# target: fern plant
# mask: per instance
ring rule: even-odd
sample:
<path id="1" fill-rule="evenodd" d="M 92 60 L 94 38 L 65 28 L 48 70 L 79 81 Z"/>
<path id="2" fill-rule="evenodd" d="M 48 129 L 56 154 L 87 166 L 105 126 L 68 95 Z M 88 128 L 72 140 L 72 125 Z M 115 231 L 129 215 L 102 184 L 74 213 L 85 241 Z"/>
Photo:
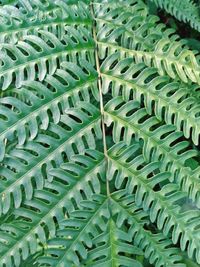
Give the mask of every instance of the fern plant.
<path id="1" fill-rule="evenodd" d="M 198 0 L 196 4 L 194 1 L 188 0 L 179 1 L 181 0 L 151 0 L 157 7 L 161 7 L 160 8 L 165 10 L 165 11 L 173 16 L 180 21 L 183 21 L 184 23 L 188 23 L 191 27 L 198 31 L 200 31 L 200 20 L 199 16 L 200 14 L 200 10 L 198 4 Z"/>
<path id="2" fill-rule="evenodd" d="M 0 8 L 0 84 L 1 88 L 0 107 L 0 267 L 20 267 L 24 266 L 65 267 L 94 266 L 135 267 L 196 267 L 200 265 L 200 168 L 199 164 L 200 116 L 200 62 L 198 52 L 190 49 L 186 40 L 181 39 L 172 28 L 168 28 L 160 22 L 159 17 L 151 14 L 149 4 L 142 0 L 97 0 L 91 1 L 57 0 L 2 0 Z M 170 7 L 174 2 L 157 1 L 157 4 L 173 12 L 181 19 L 194 25 L 189 14 L 180 15 Z M 189 0 L 185 7 L 190 9 Z"/>

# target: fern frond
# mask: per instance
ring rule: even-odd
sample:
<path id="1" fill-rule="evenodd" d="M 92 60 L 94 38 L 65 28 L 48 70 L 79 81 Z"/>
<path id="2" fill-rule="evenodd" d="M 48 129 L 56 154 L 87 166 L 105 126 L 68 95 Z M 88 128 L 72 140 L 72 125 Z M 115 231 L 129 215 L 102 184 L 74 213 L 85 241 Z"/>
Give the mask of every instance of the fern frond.
<path id="1" fill-rule="evenodd" d="M 130 234 L 126 231 L 117 226 L 113 219 L 110 219 L 107 224 L 106 230 L 102 233 L 93 239 L 93 241 L 95 248 L 90 251 L 87 259 L 86 266 L 92 266 L 101 267 L 105 266 L 110 267 L 114 266 L 118 267 L 121 266 L 130 267 L 134 265 L 134 267 L 142 267 L 142 265 L 136 258 L 137 255 L 143 255 L 142 251 L 138 248 L 132 244 Z"/>
<path id="2" fill-rule="evenodd" d="M 55 0 L 0 0 L 0 249 L 0 267 L 42 267 L 125 266 L 186 267 L 200 265 L 200 169 L 199 165 L 200 117 L 200 54 L 187 48 L 194 46 L 191 40 L 181 40 L 174 30 L 161 23 L 158 17 L 150 14 L 149 5 L 146 0 Z"/>
<path id="3" fill-rule="evenodd" d="M 144 255 L 147 260 L 156 267 L 167 266 L 174 266 L 181 267 L 186 266 L 180 262 L 182 261 L 182 257 L 180 256 L 180 252 L 177 248 L 173 247 L 172 241 L 164 236 L 161 232 L 154 234 L 150 231 L 145 229 L 145 224 L 149 225 L 148 224 L 148 217 L 145 212 L 144 212 L 137 207 L 134 202 L 134 195 L 127 195 L 123 190 L 114 193 L 111 195 L 112 199 L 111 205 L 112 209 L 112 214 L 117 216 L 117 225 L 120 229 L 127 222 L 130 227 L 128 231 L 129 238 L 133 238 L 133 243 L 144 251 Z"/>
<path id="4" fill-rule="evenodd" d="M 94 47 L 93 42 L 89 33 L 84 27 L 80 26 L 78 30 L 68 27 L 66 31 L 68 33 L 63 38 L 64 43 L 59 40 L 54 34 L 46 31 L 38 31 L 45 40 L 35 35 L 28 35 L 24 37 L 24 41 L 19 41 L 16 46 L 9 44 L 1 44 L 1 61 L 0 74 L 2 91 L 6 89 L 13 83 L 18 87 L 22 86 L 24 81 L 33 80 L 37 78 L 41 81 L 45 79 L 46 74 L 52 75 L 60 65 L 62 61 L 71 61 L 75 63 L 78 61 L 77 55 L 78 56 L 83 59 L 93 62 L 93 51 Z"/>
<path id="5" fill-rule="evenodd" d="M 28 13 L 32 12 L 32 16 L 34 16 L 35 13 L 39 12 L 43 12 L 48 13 L 53 11 L 58 8 L 57 5 L 56 1 L 52 0 L 46 0 L 45 3 L 41 0 L 1 0 L 3 1 L 3 5 L 7 5 L 11 4 L 16 7 L 21 11 L 24 13 Z M 75 1 L 72 0 L 68 1 L 68 4 L 74 4 L 74 2 Z"/>
<path id="6" fill-rule="evenodd" d="M 29 256 L 26 260 L 22 261 L 21 265 L 25 267 L 31 267 L 29 266 L 39 267 L 39 264 L 37 262 L 37 258 L 42 255 L 43 252 L 42 249 L 38 251 L 34 254 Z"/>
<path id="7" fill-rule="evenodd" d="M 21 40 L 25 39 L 26 35 L 38 35 L 40 30 L 44 30 L 53 33 L 58 39 L 62 40 L 66 32 L 66 26 L 72 26 L 76 27 L 79 25 L 83 25 L 86 27 L 91 27 L 91 23 L 92 23 L 89 12 L 86 5 L 82 2 L 78 2 L 77 5 L 73 5 L 69 6 L 63 1 L 58 1 L 54 4 L 58 7 L 47 13 L 41 12 L 32 17 L 31 13 L 25 14 L 17 8 L 10 6 L 6 6 L 0 9 L 0 43 L 9 43 L 14 44 Z"/>
<path id="8" fill-rule="evenodd" d="M 108 127 L 113 123 L 113 139 L 115 143 L 119 143 L 121 139 L 126 142 L 127 145 L 130 145 L 134 135 L 135 139 L 138 140 L 142 139 L 144 142 L 143 154 L 146 161 L 152 161 L 161 160 L 165 169 L 170 163 L 175 166 L 169 169 L 173 173 L 185 166 L 185 162 L 190 158 L 197 156 L 198 152 L 194 149 L 189 149 L 189 142 L 187 141 L 179 140 L 184 137 L 182 132 L 175 131 L 176 127 L 172 125 L 168 124 L 164 124 L 158 120 L 155 116 L 148 115 L 146 109 L 141 107 L 139 102 L 132 100 L 125 102 L 121 96 L 118 96 L 109 101 L 105 106 L 105 121 Z M 124 132 L 122 133 L 122 128 Z"/>
<path id="9" fill-rule="evenodd" d="M 62 115 L 59 124 L 50 123 L 48 130 L 43 133 L 40 133 L 34 141 L 29 141 L 23 146 L 13 149 L 5 158 L 1 167 L 0 172 L 1 177 L 0 184 L 0 214 L 6 214 L 12 206 L 12 202 L 14 202 L 15 209 L 21 205 L 23 195 L 22 193 L 24 189 L 25 198 L 31 199 L 33 192 L 33 180 L 39 190 L 43 188 L 46 177 L 51 182 L 53 177 L 47 173 L 56 163 L 56 167 L 63 162 L 63 157 L 68 159 L 76 153 L 82 154 L 87 148 L 95 149 L 96 145 L 96 138 L 101 138 L 100 113 L 91 103 L 79 103 L 79 109 L 76 108 L 68 109 L 66 115 Z"/>
<path id="10" fill-rule="evenodd" d="M 36 190 L 33 199 L 24 201 L 23 206 L 20 208 L 15 210 L 14 213 L 16 219 L 9 223 L 5 223 L 0 226 L 0 241 L 1 245 L 0 258 L 0 266 L 20 266 L 21 259 L 25 260 L 30 255 L 35 253 L 41 245 L 44 247 L 49 237 L 53 238 L 55 235 L 57 223 L 62 224 L 62 220 L 67 217 L 69 212 L 76 214 L 75 208 L 80 205 L 80 203 L 83 199 L 83 191 L 88 200 L 94 193 L 99 194 L 102 190 L 100 182 L 105 179 L 105 161 L 102 153 L 88 149 L 84 156 L 79 155 L 73 157 L 69 163 L 64 163 L 61 168 L 54 169 L 50 170 L 51 175 L 53 175 L 54 179 L 52 183 L 46 182 L 43 190 Z M 95 205 L 93 203 L 88 205 L 89 209 L 91 205 Z M 94 214 L 90 211 L 91 214 L 94 218 Z M 103 201 L 102 196 L 99 200 Z"/>
<path id="11" fill-rule="evenodd" d="M 200 213 L 196 210 L 189 210 L 185 212 L 181 210 L 181 205 L 177 204 L 184 200 L 185 194 L 179 191 L 179 187 L 176 185 L 167 183 L 165 186 L 161 187 L 161 183 L 164 184 L 167 179 L 169 179 L 170 174 L 166 172 L 159 173 L 159 163 L 153 162 L 149 164 L 145 164 L 144 158 L 138 152 L 138 146 L 133 145 L 128 147 L 123 144 L 125 143 L 120 143 L 110 148 L 108 156 L 108 167 L 107 176 L 111 182 L 113 180 L 117 190 L 125 188 L 127 193 L 131 195 L 134 191 L 135 197 L 135 202 L 138 207 L 142 207 L 144 211 L 148 212 L 150 217 L 151 222 L 155 222 L 159 230 L 163 230 L 164 235 L 167 236 L 172 230 L 172 240 L 175 245 L 180 239 L 180 246 L 181 250 L 187 249 L 188 256 L 191 258 L 194 256 L 197 262 L 200 263 L 200 237 L 198 229 L 199 227 L 199 219 Z"/>
<path id="12" fill-rule="evenodd" d="M 0 115 L 2 116 L 0 134 L 0 160 L 4 158 L 6 144 L 5 140 L 12 140 L 14 137 L 18 139 L 18 144 L 23 145 L 28 138 L 32 140 L 37 136 L 39 129 L 47 130 L 51 119 L 55 124 L 59 123 L 62 114 L 70 107 L 75 106 L 82 100 L 90 103 L 91 93 L 98 101 L 98 90 L 96 86 L 97 75 L 96 72 L 90 64 L 86 61 L 80 59 L 80 66 L 70 62 L 62 63 L 63 69 L 57 69 L 54 76 L 47 75 L 44 81 L 46 85 L 36 81 L 28 81 L 23 83 L 23 87 L 19 89 L 12 89 L 12 96 L 7 96 L 0 98 Z"/>
<path id="13" fill-rule="evenodd" d="M 95 18 L 93 19 L 97 19 L 96 13 L 97 14 L 103 17 L 103 15 L 108 18 L 107 13 L 112 12 L 114 12 L 115 9 L 117 13 L 121 8 L 121 11 L 127 11 L 127 8 L 133 15 L 133 13 L 137 13 L 145 17 L 148 15 L 148 8 L 146 4 L 141 0 L 136 0 L 138 1 L 133 0 L 129 0 L 125 1 L 121 0 L 117 1 L 113 0 L 102 0 L 104 1 L 99 0 L 95 0 L 94 2 L 93 0 L 93 6 L 95 13 Z"/>
<path id="14" fill-rule="evenodd" d="M 77 0 L 69 0 L 65 1 L 61 0 L 53 1 L 55 0 L 46 0 L 44 4 L 43 0 L 16 0 L 15 5 L 19 7 L 19 9 L 26 13 L 32 12 L 33 14 L 33 15 L 38 12 L 47 13 L 53 12 L 54 10 L 58 8 L 58 4 L 61 3 L 67 3 L 68 6 L 74 5 L 76 4 L 77 6 Z M 90 0 L 82 0 L 78 2 L 83 2 L 87 4 L 91 3 L 90 2 Z"/>
<path id="15" fill-rule="evenodd" d="M 198 155 L 197 150 L 189 148 L 189 142 L 183 140 L 183 133 L 176 131 L 176 127 L 172 125 L 167 125 L 162 123 L 154 116 L 148 116 L 145 108 L 141 108 L 139 102 L 133 101 L 124 102 L 121 96 L 114 98 L 105 105 L 105 122 L 109 128 L 111 124 L 113 125 L 112 134 L 113 140 L 116 144 L 122 140 L 128 145 L 130 145 L 134 139 L 143 141 L 142 150 L 146 162 L 161 161 L 161 170 L 171 171 L 170 182 L 174 181 L 180 185 L 180 189 L 184 191 L 197 207 L 200 207 L 200 195 L 199 197 L 200 188 L 199 179 L 200 173 L 198 168 L 194 171 L 186 165 L 187 160 Z"/>
<path id="16" fill-rule="evenodd" d="M 129 7 L 124 4 L 125 11 L 122 13 L 120 7 L 118 10 L 114 8 L 110 7 L 110 9 L 105 9 L 103 14 L 97 10 L 95 14 L 96 18 L 98 32 L 97 37 L 97 42 L 99 49 L 99 55 L 101 59 L 103 59 L 112 54 L 118 51 L 121 58 L 128 57 L 132 57 L 136 63 L 144 63 L 150 67 L 156 67 L 160 75 L 168 75 L 175 80 L 178 76 L 184 82 L 189 83 L 192 81 L 200 84 L 200 70 L 199 57 L 195 57 L 195 52 L 187 49 L 185 40 L 178 41 L 178 36 L 173 34 L 175 30 L 168 29 L 162 24 L 157 24 L 158 18 L 154 16 L 150 15 L 145 18 L 138 11 L 135 15 L 129 11 Z M 103 10 L 103 2 L 101 8 Z"/>
<path id="17" fill-rule="evenodd" d="M 191 27 L 199 31 L 200 31 L 200 11 L 198 6 L 193 1 L 193 0 L 167 0 L 150 0 L 155 3 L 157 7 L 159 7 L 165 10 L 165 11 L 173 16 L 180 21 L 190 24 Z"/>
<path id="18" fill-rule="evenodd" d="M 166 29 L 163 24 L 156 24 L 159 20 L 158 17 L 146 14 L 146 6 L 139 1 L 121 2 L 114 5 L 109 4 L 109 7 L 103 2 L 95 7 L 95 20 L 97 24 L 97 42 L 100 46 L 99 54 L 102 59 L 105 58 L 105 51 L 103 48 L 101 52 L 101 42 L 107 44 L 109 50 L 109 45 L 115 44 L 120 46 L 123 48 L 128 48 L 131 50 L 153 51 L 156 43 L 163 38 L 175 40 L 179 37 L 176 35 L 172 35 L 175 31 L 172 29 Z M 151 42 L 154 41 L 155 43 Z"/>
<path id="19" fill-rule="evenodd" d="M 61 223 L 63 229 L 59 229 L 55 238 L 49 240 L 48 244 L 48 248 L 46 251 L 46 255 L 39 259 L 38 261 L 44 265 L 57 267 L 61 266 L 65 267 L 74 266 L 80 266 L 80 259 L 85 260 L 88 254 L 87 249 L 92 247 L 94 235 L 96 235 L 105 231 L 107 227 L 106 221 L 110 216 L 108 208 L 107 198 L 102 195 L 95 195 L 93 201 L 89 200 L 83 200 L 79 209 L 77 209 L 69 213 L 69 218 L 65 220 Z"/>
<path id="20" fill-rule="evenodd" d="M 114 54 L 105 61 L 104 62 L 101 69 L 102 73 L 104 93 L 107 93 L 109 89 L 109 85 L 111 84 L 113 95 L 117 95 L 121 91 L 124 98 L 126 100 L 133 96 L 133 98 L 140 102 L 141 102 L 144 97 L 144 104 L 149 114 L 155 113 L 156 117 L 160 120 L 164 120 L 168 124 L 174 124 L 178 131 L 182 130 L 186 138 L 192 137 L 194 144 L 198 146 L 200 130 L 199 117 L 200 115 L 199 110 L 200 106 L 199 101 L 195 96 L 190 94 L 189 90 L 194 90 L 192 86 L 188 87 L 181 83 L 177 82 L 172 82 L 168 77 L 159 76 L 156 68 L 149 68 L 142 64 L 134 64 L 133 59 L 129 58 L 121 60 L 118 59 L 118 54 Z"/>

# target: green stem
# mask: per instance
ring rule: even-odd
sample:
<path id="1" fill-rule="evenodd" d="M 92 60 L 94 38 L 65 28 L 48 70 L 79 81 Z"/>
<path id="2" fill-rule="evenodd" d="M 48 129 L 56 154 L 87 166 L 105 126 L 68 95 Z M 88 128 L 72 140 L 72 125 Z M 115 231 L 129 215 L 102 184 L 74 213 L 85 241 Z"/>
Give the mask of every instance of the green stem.
<path id="1" fill-rule="evenodd" d="M 96 68 L 98 75 L 98 87 L 99 91 L 100 107 L 101 117 L 103 141 L 103 146 L 105 158 L 106 158 L 106 162 L 108 162 L 107 146 L 106 141 L 106 134 L 104 118 L 104 107 L 103 102 L 102 83 L 102 79 L 100 69 L 100 65 L 98 53 L 98 45 L 96 31 L 96 25 L 94 11 L 93 3 L 91 3 L 90 7 L 91 13 L 93 20 L 92 32 L 94 41 L 95 43 L 95 56 Z M 107 195 L 110 196 L 109 180 L 106 176 L 106 181 Z"/>

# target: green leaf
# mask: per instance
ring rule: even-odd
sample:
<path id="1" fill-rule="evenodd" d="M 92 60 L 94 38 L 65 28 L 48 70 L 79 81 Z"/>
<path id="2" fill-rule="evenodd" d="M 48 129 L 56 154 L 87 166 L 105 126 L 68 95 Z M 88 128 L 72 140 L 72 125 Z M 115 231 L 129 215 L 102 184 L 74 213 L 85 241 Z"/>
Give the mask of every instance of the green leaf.
<path id="1" fill-rule="evenodd" d="M 147 258 L 151 264 L 155 264 L 156 267 L 163 266 L 178 266 L 180 267 L 185 265 L 180 263 L 181 259 L 180 253 L 178 249 L 173 246 L 171 240 L 166 237 L 160 232 L 154 234 L 150 231 L 145 228 L 145 224 L 149 224 L 148 219 L 147 213 L 139 209 L 135 204 L 135 195 L 128 195 L 122 190 L 112 194 L 112 210 L 113 214 L 117 215 L 117 224 L 120 229 L 127 220 L 130 226 L 128 233 L 129 233 L 129 239 L 131 236 L 134 241 L 133 242 L 136 246 L 140 246 L 144 253 L 145 258 Z"/>
<path id="2" fill-rule="evenodd" d="M 100 119 L 100 115 L 99 110 L 89 103 L 79 102 L 79 109 L 75 108 L 68 109 L 66 114 L 61 116 L 61 119 L 59 124 L 50 123 L 50 125 L 45 133 L 40 133 L 34 141 L 29 141 L 23 146 L 14 148 L 4 160 L 4 164 L 1 168 L 0 173 L 2 178 L 0 182 L 1 186 L 0 197 L 0 213 L 6 214 L 12 206 L 13 201 L 16 209 L 21 205 L 23 198 L 30 199 L 32 198 L 34 187 L 41 189 L 43 188 L 45 181 L 52 182 L 52 175 L 48 173 L 50 169 L 63 163 L 65 157 L 69 158 L 78 152 L 80 154 L 84 153 L 85 149 L 89 148 L 94 149 L 95 147 L 95 138 L 101 138 Z M 32 185 L 34 180 L 35 186 Z"/>
<path id="3" fill-rule="evenodd" d="M 107 224 L 107 228 L 106 228 L 105 232 L 97 236 L 93 241 L 96 248 L 92 250 L 88 256 L 89 262 L 85 266 L 94 266 L 94 263 L 96 267 L 106 266 L 110 267 L 113 266 L 124 266 L 129 267 L 133 266 L 140 267 L 143 265 L 135 259 L 129 257 L 132 255 L 142 255 L 141 250 L 131 244 L 131 239 L 129 233 L 117 227 L 114 221 L 110 219 Z M 99 261 L 98 258 L 102 258 Z"/>
<path id="4" fill-rule="evenodd" d="M 47 4 L 46 7 L 37 1 L 37 7 L 41 14 L 35 17 L 33 12 L 29 9 L 25 14 L 20 8 L 20 10 L 16 7 L 7 5 L 0 9 L 0 14 L 2 22 L 0 25 L 0 30 L 1 34 L 0 39 L 0 43 L 9 43 L 13 44 L 18 42 L 20 40 L 26 39 L 26 35 L 33 34 L 37 36 L 39 35 L 39 30 L 45 30 L 54 34 L 58 38 L 62 40 L 66 33 L 66 26 L 70 26 L 72 25 L 76 26 L 81 25 L 91 27 L 92 22 L 90 16 L 89 10 L 87 9 L 87 5 L 79 1 L 77 5 L 69 5 L 62 1 L 53 1 L 49 2 L 49 5 L 52 5 L 53 9 L 47 10 Z M 32 0 L 30 4 L 35 3 Z M 18 2 L 23 3 L 23 0 Z"/>
<path id="5" fill-rule="evenodd" d="M 96 82 L 97 76 L 95 71 L 91 65 L 87 63 L 85 69 L 86 73 L 82 70 L 87 61 L 81 60 L 81 68 L 75 64 L 70 62 L 66 63 L 62 63 L 62 69 L 57 69 L 53 76 L 48 75 L 45 79 L 45 85 L 37 81 L 30 81 L 24 82 L 22 87 L 19 89 L 12 89 L 12 96 L 7 96 L 0 98 L 0 111 L 3 117 L 2 119 L 0 133 L 0 142 L 1 146 L 0 151 L 0 159 L 2 160 L 6 151 L 5 150 L 6 142 L 5 144 L 5 139 L 13 139 L 14 134 L 16 135 L 19 145 L 23 145 L 28 138 L 32 140 L 36 137 L 40 129 L 47 130 L 51 120 L 57 125 L 61 119 L 61 115 L 70 107 L 74 107 L 82 100 L 90 102 L 90 92 L 98 101 L 98 91 L 96 87 Z"/>
<path id="6" fill-rule="evenodd" d="M 29 200 L 24 201 L 23 206 L 13 212 L 16 217 L 15 220 L 7 223 L 3 223 L 0 227 L 0 242 L 2 247 L 0 254 L 0 266 L 6 265 L 7 266 L 20 266 L 21 262 L 21 258 L 25 261 L 29 255 L 33 254 L 39 250 L 41 245 L 44 248 L 48 238 L 52 238 L 55 236 L 57 221 L 59 221 L 59 225 L 63 225 L 62 220 L 70 215 L 67 214 L 70 213 L 76 214 L 75 210 L 77 205 L 80 206 L 83 199 L 82 193 L 83 191 L 89 202 L 89 200 L 93 194 L 93 193 L 98 194 L 102 191 L 100 182 L 100 178 L 105 180 L 104 165 L 104 159 L 102 154 L 92 150 L 88 150 L 85 156 L 78 155 L 73 157 L 73 162 L 62 164 L 62 168 L 49 170 L 54 179 L 52 183 L 46 182 L 42 190 L 36 190 L 34 193 L 34 198 Z M 70 237 L 74 233 L 69 233 Z"/>
<path id="7" fill-rule="evenodd" d="M 77 30 L 68 26 L 66 33 L 63 37 L 63 41 L 58 39 L 55 35 L 47 31 L 40 30 L 38 33 L 42 36 L 30 35 L 25 36 L 23 41 L 19 41 L 16 46 L 5 43 L 1 44 L 1 48 L 0 52 L 2 63 L 0 70 L 0 77 L 2 90 L 6 90 L 13 82 L 17 88 L 22 86 L 24 81 L 33 80 L 37 77 L 41 82 L 45 77 L 48 74 L 52 75 L 60 65 L 63 60 L 77 62 L 76 56 L 77 54 L 83 59 L 89 58 L 92 60 L 92 50 L 94 49 L 94 45 L 90 35 L 84 27 L 80 26 Z M 80 49 L 84 46 L 85 50 Z"/>
<path id="8" fill-rule="evenodd" d="M 180 267 L 199 266 L 200 262 L 200 165 L 200 150 L 199 146 L 200 134 L 200 59 L 198 49 L 194 51 L 188 47 L 195 47 L 198 37 L 194 31 L 189 32 L 179 23 L 158 8 L 153 2 L 172 15 L 198 29 L 197 5 L 190 1 L 130 0 L 0 0 L 0 248 L 0 267 L 102 267 L 106 266 L 169 267 Z M 175 29 L 168 28 L 171 18 L 175 23 Z M 176 31 L 186 38 L 184 39 L 177 35 Z"/>
<path id="9" fill-rule="evenodd" d="M 143 1 L 137 1 L 132 3 L 133 9 L 129 9 L 129 6 L 124 5 L 124 11 L 122 16 L 121 13 L 121 7 L 117 7 L 107 8 L 103 1 L 100 6 L 98 4 L 95 12 L 98 32 L 97 38 L 98 36 L 97 42 L 100 49 L 99 55 L 101 59 L 107 58 L 107 52 L 110 56 L 117 51 L 119 52 L 118 58 L 122 58 L 126 56 L 133 58 L 136 63 L 144 63 L 150 67 L 156 67 L 160 75 L 168 75 L 174 79 L 179 78 L 186 83 L 190 83 L 190 81 L 200 84 L 200 67 L 198 58 L 195 57 L 195 53 L 186 48 L 187 41 L 183 40 L 179 41 L 177 35 L 173 34 L 174 30 L 165 28 L 163 24 L 157 24 L 158 18 L 152 15 L 145 16 L 146 12 L 145 7 L 140 3 Z"/>
<path id="10" fill-rule="evenodd" d="M 42 257 L 39 262 L 43 264 L 48 264 L 51 266 L 80 266 L 80 261 L 79 256 L 83 259 L 87 259 L 87 248 L 85 247 L 91 248 L 93 243 L 92 237 L 93 233 L 98 231 L 105 232 L 107 225 L 105 222 L 109 217 L 109 213 L 107 200 L 102 195 L 96 195 L 93 201 L 84 200 L 81 204 L 80 209 L 72 211 L 69 215 L 69 218 L 61 223 L 62 227 L 57 233 L 57 237 L 49 240 L 48 245 L 47 256 Z"/>
<path id="11" fill-rule="evenodd" d="M 159 7 L 163 9 L 170 14 L 176 18 L 180 21 L 182 21 L 185 23 L 190 24 L 191 27 L 199 31 L 200 31 L 200 11 L 198 5 L 191 0 L 180 0 L 176 1 L 164 0 L 150 0 L 153 2 Z"/>

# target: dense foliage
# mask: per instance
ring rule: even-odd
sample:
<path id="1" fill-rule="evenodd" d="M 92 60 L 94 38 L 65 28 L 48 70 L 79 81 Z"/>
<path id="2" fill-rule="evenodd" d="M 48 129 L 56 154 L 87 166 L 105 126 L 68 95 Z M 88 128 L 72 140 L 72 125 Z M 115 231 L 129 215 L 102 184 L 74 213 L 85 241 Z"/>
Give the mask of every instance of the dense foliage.
<path id="1" fill-rule="evenodd" d="M 62 0 L 1 0 L 0 13 L 0 179 L 0 267 L 37 267 L 41 266 L 70 267 L 88 266 L 95 267 L 148 267 L 200 267 L 200 115 L 200 58 L 198 49 L 194 50 L 199 44 L 200 17 L 198 4 L 189 0 L 96 0 L 92 1 Z M 180 32 L 185 27 L 193 27 L 192 35 L 179 37 L 172 25 Z M 171 25 L 165 19 L 169 16 Z"/>

